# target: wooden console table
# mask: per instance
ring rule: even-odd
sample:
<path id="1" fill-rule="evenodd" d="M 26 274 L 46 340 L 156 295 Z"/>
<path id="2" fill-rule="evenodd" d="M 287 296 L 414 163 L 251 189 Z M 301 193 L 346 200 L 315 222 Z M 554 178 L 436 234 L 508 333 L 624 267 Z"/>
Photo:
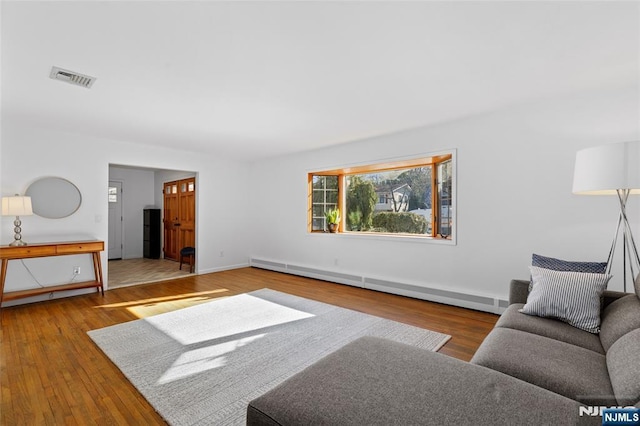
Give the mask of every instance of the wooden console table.
<path id="1" fill-rule="evenodd" d="M 31 244 L 23 246 L 0 246 L 0 257 L 1 261 L 0 280 L 0 307 L 2 302 L 60 291 L 90 288 L 95 288 L 104 295 L 103 281 L 100 254 L 104 249 L 104 241 L 89 240 L 89 241 L 56 242 Z M 5 293 L 4 291 L 8 262 L 10 260 L 70 255 L 76 255 L 79 254 L 92 254 L 95 280 L 82 282 L 42 287 Z"/>

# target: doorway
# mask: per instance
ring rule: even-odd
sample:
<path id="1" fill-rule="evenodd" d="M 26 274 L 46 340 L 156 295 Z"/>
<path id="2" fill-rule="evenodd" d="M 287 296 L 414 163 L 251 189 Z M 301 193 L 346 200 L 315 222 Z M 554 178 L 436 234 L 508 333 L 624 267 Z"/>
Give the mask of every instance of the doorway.
<path id="1" fill-rule="evenodd" d="M 187 194 L 183 198 L 183 203 L 192 200 L 194 207 L 192 213 L 183 222 L 185 231 L 176 232 L 176 250 L 182 248 L 177 246 L 179 238 L 195 247 L 195 183 L 197 171 L 161 169 L 117 164 L 109 164 L 109 220 L 108 239 L 105 244 L 110 249 L 108 267 L 108 287 L 112 288 L 178 278 L 189 274 L 189 268 L 179 268 L 179 250 L 172 259 L 164 259 L 161 252 L 160 258 L 145 258 L 145 236 L 144 215 L 145 210 L 157 209 L 161 211 L 160 220 L 158 224 L 160 234 L 160 246 L 164 242 L 162 216 L 164 204 L 164 186 L 166 182 L 185 182 Z M 176 191 L 182 188 L 178 185 Z"/>
<path id="2" fill-rule="evenodd" d="M 195 217 L 196 181 L 195 177 L 188 178 L 164 183 L 164 206 L 163 210 L 164 242 L 164 259 L 180 260 L 180 250 L 185 247 L 195 247 Z"/>

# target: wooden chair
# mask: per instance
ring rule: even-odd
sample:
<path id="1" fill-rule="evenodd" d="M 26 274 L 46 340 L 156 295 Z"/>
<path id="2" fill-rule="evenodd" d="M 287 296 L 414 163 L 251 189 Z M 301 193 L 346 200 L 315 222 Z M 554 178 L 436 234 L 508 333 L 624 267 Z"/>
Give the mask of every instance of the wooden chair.
<path id="1" fill-rule="evenodd" d="M 180 270 L 182 270 L 183 258 L 183 257 L 187 256 L 189 257 L 190 273 L 194 273 L 195 253 L 195 248 L 193 247 L 185 247 L 180 250 Z"/>

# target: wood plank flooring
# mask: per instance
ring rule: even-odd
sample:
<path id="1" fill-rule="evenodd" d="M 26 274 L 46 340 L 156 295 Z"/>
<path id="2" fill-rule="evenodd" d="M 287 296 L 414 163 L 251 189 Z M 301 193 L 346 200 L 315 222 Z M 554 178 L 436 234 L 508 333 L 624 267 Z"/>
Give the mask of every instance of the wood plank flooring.
<path id="1" fill-rule="evenodd" d="M 163 425 L 164 421 L 120 372 L 93 343 L 87 335 L 87 331 L 152 315 L 215 299 L 265 288 L 269 288 L 452 335 L 451 339 L 439 352 L 468 361 L 498 319 L 495 315 L 367 290 L 252 268 L 234 270 L 184 278 L 152 284 L 120 288 L 106 292 L 104 296 L 93 294 L 5 308 L 0 311 L 0 425 Z"/>
<path id="2" fill-rule="evenodd" d="M 134 259 L 109 260 L 108 265 L 108 285 L 109 289 L 144 283 L 155 282 L 163 280 L 183 277 L 189 275 L 189 264 L 183 264 L 181 271 L 179 262 L 166 259 L 155 259 L 138 258 Z"/>

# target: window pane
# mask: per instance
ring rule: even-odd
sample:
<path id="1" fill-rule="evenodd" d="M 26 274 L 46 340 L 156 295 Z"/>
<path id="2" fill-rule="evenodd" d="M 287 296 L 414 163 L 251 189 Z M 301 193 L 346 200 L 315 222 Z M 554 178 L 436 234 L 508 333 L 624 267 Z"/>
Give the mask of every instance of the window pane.
<path id="1" fill-rule="evenodd" d="M 325 206 L 320 204 L 314 204 L 313 207 L 313 211 L 312 213 L 314 218 L 320 217 L 321 218 L 325 217 L 324 216 Z"/>
<path id="2" fill-rule="evenodd" d="M 326 231 L 326 226 L 325 213 L 328 211 L 337 207 L 338 199 L 338 176 L 332 176 L 314 175 L 312 178 L 312 208 L 311 227 L 311 231 Z"/>
<path id="3" fill-rule="evenodd" d="M 320 219 L 318 218 L 314 218 L 312 224 L 312 229 L 315 230 L 324 230 L 325 228 L 324 218 Z"/>
<path id="4" fill-rule="evenodd" d="M 451 235 L 453 214 L 452 209 L 452 162 L 449 160 L 438 165 L 438 173 L 437 177 L 438 181 L 438 194 L 440 217 L 437 233 L 443 237 L 447 237 Z"/>
<path id="5" fill-rule="evenodd" d="M 337 176 L 327 176 L 329 177 L 325 177 L 326 181 L 326 187 L 327 189 L 338 190 L 338 180 Z"/>
<path id="6" fill-rule="evenodd" d="M 409 234 L 427 234 L 430 230 L 432 197 L 431 180 L 431 167 L 419 167 L 347 176 L 346 206 L 347 230 L 357 232 L 375 232 Z"/>
<path id="7" fill-rule="evenodd" d="M 109 187 L 108 190 L 108 202 L 111 203 L 116 203 L 117 201 L 117 187 Z"/>
<path id="8" fill-rule="evenodd" d="M 313 190 L 313 197 L 312 201 L 314 204 L 317 203 L 324 203 L 325 201 L 325 191 L 317 190 Z"/>

